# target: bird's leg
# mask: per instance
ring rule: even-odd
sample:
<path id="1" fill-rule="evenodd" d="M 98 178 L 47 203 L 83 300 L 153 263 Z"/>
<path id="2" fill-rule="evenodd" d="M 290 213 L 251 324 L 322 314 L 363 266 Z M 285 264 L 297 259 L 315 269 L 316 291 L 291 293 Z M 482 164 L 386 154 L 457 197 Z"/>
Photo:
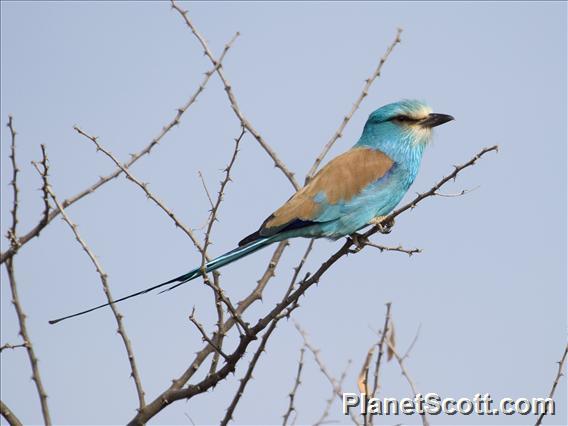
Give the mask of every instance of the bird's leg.
<path id="1" fill-rule="evenodd" d="M 375 216 L 369 223 L 369 225 L 372 225 L 377 226 L 378 230 L 383 234 L 389 234 L 392 230 L 393 227 L 395 223 L 395 220 L 393 219 L 387 222 L 383 221 L 389 216 Z"/>
<path id="2" fill-rule="evenodd" d="M 367 244 L 368 240 L 364 235 L 355 232 L 349 236 L 350 239 L 356 247 L 354 249 L 350 249 L 351 254 L 352 253 L 356 253 L 358 252 Z"/>

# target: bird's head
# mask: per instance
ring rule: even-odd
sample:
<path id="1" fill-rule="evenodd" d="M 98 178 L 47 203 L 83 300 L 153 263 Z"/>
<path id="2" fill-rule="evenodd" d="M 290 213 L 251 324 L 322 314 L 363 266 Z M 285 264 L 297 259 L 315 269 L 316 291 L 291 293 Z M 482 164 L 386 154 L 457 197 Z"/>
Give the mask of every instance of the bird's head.
<path id="1" fill-rule="evenodd" d="M 369 116 L 363 132 L 362 141 L 366 139 L 365 144 L 372 144 L 381 149 L 391 145 L 405 144 L 409 147 L 417 147 L 422 148 L 431 141 L 432 128 L 453 120 L 453 117 L 445 114 L 433 113 L 431 108 L 423 102 L 415 100 L 403 100 L 386 105 L 376 110 Z"/>

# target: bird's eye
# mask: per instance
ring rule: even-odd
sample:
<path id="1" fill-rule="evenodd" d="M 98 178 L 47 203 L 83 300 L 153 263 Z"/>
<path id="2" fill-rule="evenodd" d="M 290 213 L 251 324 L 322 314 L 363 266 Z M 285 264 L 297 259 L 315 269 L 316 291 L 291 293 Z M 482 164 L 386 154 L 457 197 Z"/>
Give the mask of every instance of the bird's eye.
<path id="1" fill-rule="evenodd" d="M 399 115 L 395 117 L 394 116 L 394 120 L 401 122 L 405 122 L 410 120 L 408 116 L 403 115 Z"/>

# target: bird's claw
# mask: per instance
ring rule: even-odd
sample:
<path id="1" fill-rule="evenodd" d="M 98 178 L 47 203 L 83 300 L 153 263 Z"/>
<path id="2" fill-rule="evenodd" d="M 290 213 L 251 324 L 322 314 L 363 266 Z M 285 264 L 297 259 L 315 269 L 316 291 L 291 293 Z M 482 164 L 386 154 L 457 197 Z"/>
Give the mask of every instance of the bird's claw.
<path id="1" fill-rule="evenodd" d="M 356 253 L 363 249 L 363 248 L 368 242 L 368 238 L 365 236 L 361 234 L 357 233 L 353 233 L 349 237 L 351 241 L 355 246 L 355 248 L 353 249 L 349 249 L 350 253 Z"/>
<path id="2" fill-rule="evenodd" d="M 394 219 L 388 220 L 390 221 L 385 221 L 386 216 L 377 216 L 370 221 L 369 224 L 376 226 L 379 232 L 383 234 L 389 234 L 392 230 L 393 226 L 394 228 L 395 221 Z"/>

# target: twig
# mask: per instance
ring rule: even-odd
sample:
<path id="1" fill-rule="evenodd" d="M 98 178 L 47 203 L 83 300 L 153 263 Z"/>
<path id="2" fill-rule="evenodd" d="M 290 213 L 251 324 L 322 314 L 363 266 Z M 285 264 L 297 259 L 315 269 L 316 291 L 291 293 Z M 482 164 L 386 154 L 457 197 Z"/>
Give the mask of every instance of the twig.
<path id="1" fill-rule="evenodd" d="M 473 165 L 483 156 L 488 153 L 493 151 L 498 152 L 498 144 L 487 148 L 484 148 L 471 159 L 462 165 L 454 166 L 454 171 L 446 177 L 444 177 L 439 181 L 429 190 L 423 193 L 419 193 L 412 201 L 388 215 L 383 221 L 383 223 L 387 223 L 392 222 L 393 219 L 402 213 L 410 209 L 414 209 L 418 203 L 428 197 L 435 196 L 436 192 L 444 185 L 451 180 L 455 180 L 458 174 L 463 170 Z M 371 230 L 364 234 L 364 236 L 368 237 L 379 231 L 378 227 L 374 226 Z"/>
<path id="2" fill-rule="evenodd" d="M 231 403 L 228 408 L 226 414 L 219 424 L 222 426 L 226 426 L 233 417 L 234 411 L 243 394 L 247 384 L 251 380 L 253 372 L 261 355 L 264 351 L 268 340 L 270 336 L 275 329 L 279 319 L 275 318 L 271 323 L 261 340 L 260 344 L 249 364 L 246 374 L 240 381 L 239 387 Z"/>
<path id="3" fill-rule="evenodd" d="M 205 192 L 211 207 L 212 210 L 214 206 L 211 196 L 204 179 L 203 175 L 201 171 L 198 171 L 198 177 L 199 177 Z"/>
<path id="4" fill-rule="evenodd" d="M 320 417 L 313 425 L 316 426 L 322 425 L 329 415 L 330 410 L 336 395 L 335 390 L 336 389 L 332 389 L 331 397 L 326 401 L 326 406 L 323 413 Z M 349 360 L 346 367 L 342 373 L 338 382 L 340 388 L 343 388 L 343 383 L 346 377 L 348 369 L 351 364 L 351 360 Z"/>
<path id="5" fill-rule="evenodd" d="M 32 371 L 32 379 L 35 383 L 41 406 L 44 422 L 47 426 L 51 424 L 50 414 L 47 402 L 47 396 L 42 383 L 38 365 L 38 360 L 27 330 L 26 317 L 19 300 L 14 270 L 13 256 L 6 260 L 6 266 L 13 304 L 17 315 L 20 330 L 19 333 L 25 344 Z M 12 223 L 7 236 L 10 241 L 10 248 L 14 254 L 18 251 L 21 245 L 17 237 L 19 193 L 17 182 L 17 176 L 19 171 L 16 159 L 16 132 L 13 126 L 13 119 L 10 115 L 7 125 L 11 134 L 11 151 L 10 155 L 13 171 L 11 184 L 13 188 Z"/>
<path id="6" fill-rule="evenodd" d="M 404 355 L 402 357 L 403 361 L 404 360 L 409 357 L 410 353 L 415 345 L 419 337 L 421 329 L 421 324 L 419 324 L 415 335 L 413 341 L 412 341 Z"/>
<path id="7" fill-rule="evenodd" d="M 274 162 L 275 167 L 279 168 L 296 190 L 301 189 L 293 174 L 279 158 L 276 153 L 247 119 L 241 111 L 231 86 L 224 74 L 223 67 L 219 66 L 216 71 L 223 84 L 231 105 L 232 109 L 244 128 L 253 136 L 272 159 Z M 172 0 L 171 1 L 172 8 L 178 12 L 184 20 L 187 25 L 198 40 L 204 51 L 204 53 L 215 66 L 216 61 L 207 43 L 202 35 L 198 31 L 191 21 L 188 16 L 188 11 L 182 9 Z"/>
<path id="8" fill-rule="evenodd" d="M 23 343 L 14 345 L 9 343 L 7 343 L 1 346 L 0 348 L 0 352 L 4 351 L 6 349 L 13 349 L 11 350 L 18 348 L 25 348 L 27 347 L 27 343 L 25 342 Z"/>
<path id="9" fill-rule="evenodd" d="M 438 192 L 435 192 L 434 195 L 436 196 L 452 198 L 456 197 L 460 197 L 467 194 L 472 192 L 480 188 L 480 186 L 477 186 L 471 189 L 464 189 L 457 193 L 450 193 L 446 194 Z"/>
<path id="10" fill-rule="evenodd" d="M 177 109 L 175 117 L 170 122 L 164 126 L 158 135 L 146 146 L 142 150 L 135 154 L 131 154 L 131 159 L 124 165 L 127 169 L 145 155 L 149 154 L 155 146 L 159 144 L 166 134 L 177 125 L 179 124 L 182 116 L 196 101 L 199 96 L 204 90 L 206 85 L 217 68 L 222 66 L 222 62 L 226 54 L 239 34 L 237 33 L 225 47 L 223 52 L 212 69 L 205 73 L 204 77 L 197 89 L 186 103 Z M 108 182 L 119 176 L 122 172 L 122 168 L 118 168 L 113 172 L 101 178 L 94 184 L 73 196 L 68 198 L 61 203 L 64 209 L 90 194 Z M 39 236 L 41 232 L 59 213 L 58 209 L 53 209 L 46 220 L 42 220 L 29 231 L 25 234 L 19 237 L 17 241 L 18 246 L 22 246 L 35 237 Z M 11 247 L 4 252 L 0 254 L 0 264 L 13 256 L 17 250 L 13 247 Z"/>
<path id="11" fill-rule="evenodd" d="M 102 267 L 97 258 L 78 232 L 77 225 L 70 219 L 62 205 L 58 200 L 51 186 L 47 186 L 47 190 L 54 203 L 62 216 L 63 220 L 69 225 L 76 239 L 91 261 L 100 277 L 104 292 L 114 315 L 118 327 L 117 331 L 123 342 L 129 362 L 131 370 L 131 376 L 134 381 L 139 401 L 139 409 L 142 409 L 145 405 L 144 395 L 145 396 L 130 340 L 127 335 L 122 321 L 123 316 L 118 310 L 114 303 L 110 288 L 108 284 L 108 276 Z"/>
<path id="12" fill-rule="evenodd" d="M 348 115 L 344 116 L 342 121 L 339 127 L 320 153 L 306 176 L 306 183 L 312 178 L 326 155 L 338 139 L 342 137 L 343 131 L 365 98 L 368 94 L 370 88 L 373 83 L 381 74 L 382 67 L 397 44 L 401 42 L 400 36 L 402 32 L 402 28 L 398 28 L 394 41 L 390 44 L 382 58 L 381 58 L 377 67 L 371 76 L 365 80 L 365 84 L 361 93 L 356 101 L 353 105 L 351 110 Z"/>
<path id="13" fill-rule="evenodd" d="M 385 341 L 398 363 L 400 367 L 402 375 L 404 376 L 408 383 L 412 392 L 414 398 L 418 393 L 416 387 L 409 374 L 404 364 L 404 359 L 398 353 L 395 348 L 390 339 L 386 339 Z M 420 414 L 423 426 L 429 426 L 429 423 L 427 415 L 425 411 L 418 413 Z"/>
<path id="14" fill-rule="evenodd" d="M 97 150 L 102 152 L 113 161 L 118 168 L 124 173 L 129 180 L 139 186 L 144 192 L 149 199 L 150 199 L 170 217 L 174 223 L 176 227 L 180 228 L 190 239 L 198 250 L 203 254 L 203 248 L 192 230 L 180 221 L 174 213 L 159 199 L 148 189 L 148 184 L 142 182 L 132 174 L 126 164 L 121 164 L 111 152 L 106 149 L 98 142 L 98 138 L 88 134 L 77 126 L 74 126 L 74 130 L 94 143 Z"/>
<path id="15" fill-rule="evenodd" d="M 314 347 L 309 340 L 306 333 L 295 320 L 294 325 L 297 330 L 302 337 L 304 342 L 304 346 L 311 352 L 320 370 L 329 382 L 334 390 L 336 396 L 341 400 L 343 396 L 343 392 L 341 387 L 339 383 L 331 374 L 327 368 L 320 355 L 320 350 Z M 349 414 L 356 425 L 359 425 L 359 422 L 355 414 L 349 409 Z"/>
<path id="16" fill-rule="evenodd" d="M 11 136 L 11 149 L 9 157 L 10 157 L 12 165 L 12 179 L 10 183 L 13 189 L 13 200 L 11 212 L 12 218 L 12 223 L 10 229 L 8 230 L 7 237 L 10 242 L 10 247 L 16 252 L 19 248 L 21 244 L 19 244 L 17 236 L 18 213 L 19 199 L 19 190 L 17 180 L 19 170 L 16 159 L 16 137 L 17 133 L 13 126 L 13 117 L 9 114 L 7 126 L 9 128 Z"/>
<path id="17" fill-rule="evenodd" d="M 294 400 L 298 389 L 301 383 L 301 375 L 304 363 L 304 359 L 305 347 L 302 347 L 300 351 L 300 359 L 299 357 L 297 372 L 294 385 L 289 395 L 289 404 L 286 412 L 283 416 L 283 426 L 285 426 L 288 424 L 288 420 L 293 411 L 297 413 L 296 407 L 295 409 L 294 404 Z"/>
<path id="18" fill-rule="evenodd" d="M 387 333 L 388 335 L 388 330 L 391 318 L 390 313 L 392 303 L 388 302 L 386 305 L 386 309 L 385 320 L 380 340 L 378 344 L 378 353 L 374 373 L 374 381 L 372 393 L 371 397 L 375 397 L 380 386 L 379 381 L 379 374 L 380 370 L 381 362 L 384 352 L 384 344 Z"/>
<path id="19" fill-rule="evenodd" d="M 226 424 L 230 421 L 244 391 L 248 383 L 252 377 L 252 374 L 263 351 L 266 343 L 259 346 L 253 357 L 254 362 L 250 364 L 244 377 L 241 379 L 239 387 L 233 398 L 225 416 L 221 423 L 222 424 Z M 294 273 L 286 293 L 284 297 L 287 297 L 293 289 L 295 283 L 298 275 L 304 264 L 307 256 L 310 252 L 313 246 L 313 240 L 312 240 L 300 262 L 294 269 Z M 268 269 L 261 280 L 259 280 L 257 289 L 250 294 L 254 294 L 260 287 L 265 285 L 269 278 L 264 281 L 265 277 L 270 277 L 274 275 L 273 271 L 268 273 Z M 277 249 L 269 265 L 269 269 L 278 262 L 281 254 Z M 273 324 L 275 328 L 277 322 L 287 315 L 276 315 Z M 272 332 L 271 330 L 270 333 L 264 335 L 263 340 L 268 338 Z M 283 249 L 286 247 L 287 243 L 283 244 L 278 245 Z M 278 255 L 275 263 L 273 263 L 275 255 Z M 240 309 L 243 305 L 239 304 Z M 260 295 L 262 294 L 262 290 L 260 290 Z"/>
<path id="20" fill-rule="evenodd" d="M 41 144 L 42 158 L 41 162 L 42 169 L 40 173 L 42 180 L 42 195 L 44 206 L 42 217 L 39 223 L 47 224 L 49 220 L 49 215 L 51 208 L 49 201 L 49 196 L 47 188 L 48 188 L 49 164 L 46 152 L 46 148 L 44 144 Z M 32 160 L 32 164 L 36 164 Z"/>
<path id="21" fill-rule="evenodd" d="M 181 377 L 173 382 L 171 386 L 150 403 L 134 417 L 130 423 L 134 425 L 143 424 L 167 406 L 177 400 L 190 398 L 206 391 L 225 378 L 230 372 L 234 371 L 236 365 L 244 354 L 249 344 L 256 339 L 258 334 L 268 326 L 286 309 L 294 304 L 309 288 L 318 283 L 322 276 L 340 259 L 348 254 L 353 242 L 349 239 L 318 268 L 316 272 L 300 282 L 297 288 L 281 301 L 252 327 L 249 334 L 241 336 L 239 344 L 232 354 L 228 355 L 229 361 L 220 369 L 214 373 L 209 375 L 199 383 L 193 385 L 183 386 L 197 370 L 199 366 L 213 349 L 199 351 L 196 359 Z M 456 176 L 461 170 L 474 164 L 476 160 L 487 152 L 496 150 L 497 146 L 483 150 L 467 163 L 457 168 L 448 178 L 444 178 L 433 187 L 428 193 L 422 194 L 411 203 L 392 213 L 388 218 L 391 220 L 398 215 L 414 206 L 423 199 L 431 195 L 448 181 Z M 379 229 L 373 228 L 364 235 L 367 237 L 375 233 Z M 255 300 L 260 296 L 251 294 L 246 300 Z M 242 308 L 238 305 L 237 312 Z"/>
<path id="22" fill-rule="evenodd" d="M 235 140 L 235 145 L 232 156 L 224 170 L 225 176 L 221 182 L 215 204 L 211 200 L 205 182 L 203 182 L 204 187 L 211 202 L 211 209 L 209 219 L 205 233 L 205 238 L 203 246 L 202 261 L 202 267 L 204 279 L 208 279 L 205 272 L 206 268 L 206 255 L 210 242 L 211 235 L 214 224 L 217 220 L 218 211 L 223 200 L 225 189 L 231 179 L 231 172 L 232 168 L 235 163 L 239 150 L 240 143 L 246 131 L 244 128 L 241 128 L 241 133 Z M 219 273 L 214 271 L 213 289 L 215 298 L 215 306 L 217 313 L 217 331 L 214 337 L 219 348 L 221 348 L 224 340 L 225 332 L 223 327 L 224 321 L 224 313 L 221 304 L 223 300 L 220 291 Z M 215 372 L 219 357 L 217 352 L 213 358 L 210 369 L 210 373 Z"/>
<path id="23" fill-rule="evenodd" d="M 376 244 L 371 242 L 364 242 L 363 244 L 366 246 L 370 246 L 378 249 L 382 252 L 387 251 L 393 251 L 397 252 L 406 253 L 410 258 L 413 254 L 417 254 L 422 252 L 422 250 L 417 248 L 411 249 L 406 249 L 401 246 L 400 245 L 396 247 L 392 247 L 381 245 Z"/>
<path id="24" fill-rule="evenodd" d="M 22 423 L 18 418 L 12 411 L 4 402 L 0 400 L 0 414 L 3 416 L 10 426 L 22 426 Z"/>
<path id="25" fill-rule="evenodd" d="M 203 341 L 206 342 L 213 347 L 214 350 L 219 354 L 227 361 L 228 357 L 215 342 L 214 342 L 209 338 L 202 325 L 197 320 L 195 317 L 195 307 L 193 307 L 192 311 L 189 317 L 189 319 L 196 327 L 202 336 Z"/>
<path id="26" fill-rule="evenodd" d="M 19 333 L 24 342 L 26 342 L 26 348 L 32 371 L 32 379 L 35 384 L 40 401 L 43 419 L 45 425 L 52 425 L 47 400 L 47 396 L 41 378 L 38 364 L 38 360 L 35 354 L 35 351 L 28 333 L 26 323 L 26 316 L 23 310 L 19 299 L 14 271 L 14 260 L 12 256 L 5 263 L 12 296 L 12 303 L 14 306 L 17 316 L 20 330 Z"/>
<path id="27" fill-rule="evenodd" d="M 552 386 L 551 390 L 549 394 L 549 398 L 553 398 L 556 388 L 559 382 L 561 377 L 564 375 L 562 371 L 563 371 L 563 367 L 568 355 L 568 343 L 564 350 L 563 355 L 561 359 L 558 363 L 558 368 L 557 373 Z M 546 413 L 545 409 L 539 416 L 534 426 L 538 426 L 541 424 L 544 417 Z"/>

